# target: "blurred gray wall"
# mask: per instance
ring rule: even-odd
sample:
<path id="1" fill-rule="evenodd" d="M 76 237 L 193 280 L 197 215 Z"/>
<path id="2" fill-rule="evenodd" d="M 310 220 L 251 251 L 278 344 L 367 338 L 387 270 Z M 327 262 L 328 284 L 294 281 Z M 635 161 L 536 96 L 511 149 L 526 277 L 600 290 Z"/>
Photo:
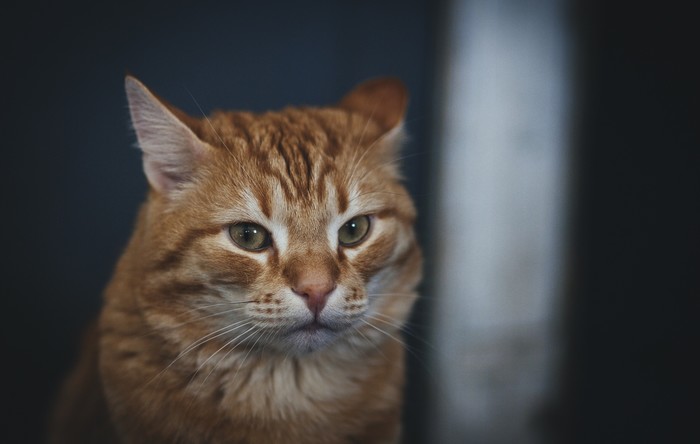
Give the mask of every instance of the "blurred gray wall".
<path id="1" fill-rule="evenodd" d="M 560 355 L 562 302 L 565 243 L 564 228 L 566 205 L 571 83 L 569 76 L 570 42 L 561 0 L 456 0 L 447 3 L 444 52 L 437 81 L 441 92 L 440 125 L 435 133 L 439 173 L 434 174 L 437 201 L 433 236 L 435 240 L 432 333 L 434 371 L 431 380 L 435 393 L 431 407 L 431 435 L 440 443 L 542 443 L 543 436 L 532 426 L 542 409 L 555 396 L 558 359 Z"/>

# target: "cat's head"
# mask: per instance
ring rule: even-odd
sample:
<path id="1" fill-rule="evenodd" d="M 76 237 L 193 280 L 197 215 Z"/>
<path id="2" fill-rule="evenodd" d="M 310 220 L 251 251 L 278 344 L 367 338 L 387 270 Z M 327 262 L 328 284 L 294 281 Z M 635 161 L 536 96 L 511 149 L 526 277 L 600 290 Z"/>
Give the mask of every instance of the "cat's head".
<path id="1" fill-rule="evenodd" d="M 362 84 L 345 96 L 337 105 L 323 108 L 291 108 L 269 113 L 219 112 L 200 119 L 189 116 L 158 98 L 136 79 L 127 76 L 126 87 L 131 115 L 151 190 L 130 247 L 140 307 L 149 325 L 169 338 L 184 343 L 207 336 L 216 343 L 303 354 L 344 342 L 354 347 L 373 346 L 389 337 L 405 322 L 415 298 L 414 289 L 421 275 L 421 255 L 412 229 L 416 211 L 408 194 L 400 182 L 397 160 L 408 93 L 396 79 L 377 79 Z"/>

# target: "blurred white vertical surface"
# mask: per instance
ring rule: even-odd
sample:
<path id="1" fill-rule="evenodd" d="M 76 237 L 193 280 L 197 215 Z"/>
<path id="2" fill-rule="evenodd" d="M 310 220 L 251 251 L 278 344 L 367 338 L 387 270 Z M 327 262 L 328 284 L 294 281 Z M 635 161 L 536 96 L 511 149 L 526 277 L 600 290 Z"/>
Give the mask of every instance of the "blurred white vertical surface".
<path id="1" fill-rule="evenodd" d="M 438 82 L 442 93 L 439 98 L 438 153 L 437 214 L 433 214 L 435 251 L 432 300 L 434 304 L 432 342 L 436 348 L 433 358 L 431 442 L 439 443 L 533 443 L 541 442 L 533 422 L 554 386 L 562 276 L 569 103 L 568 36 L 564 18 L 564 1 L 553 0 L 449 0 L 445 18 L 443 64 Z"/>

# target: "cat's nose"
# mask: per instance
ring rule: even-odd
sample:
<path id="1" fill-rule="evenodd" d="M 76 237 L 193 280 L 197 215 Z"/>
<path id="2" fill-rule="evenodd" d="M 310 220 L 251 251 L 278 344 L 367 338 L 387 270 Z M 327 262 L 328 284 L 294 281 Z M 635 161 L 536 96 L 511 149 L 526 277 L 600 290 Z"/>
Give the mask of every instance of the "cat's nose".
<path id="1" fill-rule="evenodd" d="M 336 283 L 328 277 L 320 276 L 304 276 L 299 279 L 292 288 L 292 291 L 304 299 L 309 310 L 316 316 L 323 310 L 330 294 L 336 287 Z"/>

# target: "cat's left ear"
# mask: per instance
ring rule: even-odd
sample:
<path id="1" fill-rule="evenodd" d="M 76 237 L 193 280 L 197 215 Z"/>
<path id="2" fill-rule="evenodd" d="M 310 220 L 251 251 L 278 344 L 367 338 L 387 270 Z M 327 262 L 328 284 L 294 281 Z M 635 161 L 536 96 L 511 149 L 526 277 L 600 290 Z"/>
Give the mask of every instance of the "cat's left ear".
<path id="1" fill-rule="evenodd" d="M 343 97 L 339 103 L 339 107 L 361 115 L 365 118 L 376 123 L 383 132 L 379 146 L 375 151 L 381 154 L 387 159 L 392 160 L 396 158 L 398 150 L 404 138 L 403 124 L 409 97 L 407 90 L 402 81 L 394 77 L 383 77 L 369 80 L 359 85 Z"/>
<path id="2" fill-rule="evenodd" d="M 376 122 L 385 131 L 390 131 L 402 126 L 409 96 L 406 88 L 400 79 L 393 77 L 383 77 L 369 80 L 359 85 L 343 97 L 340 102 L 340 107 L 360 114 Z"/>
<path id="3" fill-rule="evenodd" d="M 198 164 L 203 160 L 210 148 L 207 144 L 200 140 L 195 132 L 200 122 L 158 98 L 152 93 L 138 80 L 130 75 L 125 78 L 125 87 L 133 126 L 136 132 L 139 146 L 143 153 L 143 168 L 151 187 L 160 194 L 165 195 L 191 179 Z"/>

